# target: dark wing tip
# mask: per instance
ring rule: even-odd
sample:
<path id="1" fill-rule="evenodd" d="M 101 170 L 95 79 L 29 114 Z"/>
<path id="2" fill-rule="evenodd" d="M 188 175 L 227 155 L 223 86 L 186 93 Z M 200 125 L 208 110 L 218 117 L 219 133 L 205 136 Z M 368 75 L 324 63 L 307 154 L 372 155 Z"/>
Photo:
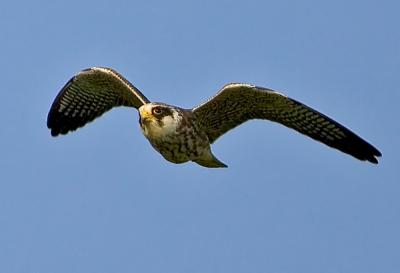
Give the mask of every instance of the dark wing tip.
<path id="1" fill-rule="evenodd" d="M 65 100 L 66 93 L 70 91 L 75 81 L 80 73 L 71 78 L 63 87 L 58 94 L 54 100 L 48 114 L 47 119 L 47 126 L 51 131 L 51 136 L 55 137 L 59 135 L 65 135 L 69 132 L 74 131 L 80 127 L 84 126 L 88 122 L 92 121 L 96 116 L 93 114 L 84 113 L 80 112 L 74 114 L 70 111 L 62 110 L 61 104 L 63 100 Z M 76 109 L 80 110 L 80 105 L 77 101 L 75 103 L 77 107 Z M 90 68 L 82 71 L 88 71 L 93 70 Z"/>
<path id="2" fill-rule="evenodd" d="M 329 145 L 351 155 L 356 158 L 362 161 L 367 161 L 374 164 L 378 164 L 378 158 L 382 156 L 381 152 L 369 143 L 358 136 L 351 131 L 342 127 L 342 130 L 345 130 L 346 137 L 340 140 L 336 140 L 331 143 L 326 143 Z"/>
<path id="3" fill-rule="evenodd" d="M 379 163 L 377 158 L 382 156 L 382 153 L 374 147 L 371 145 L 370 144 L 371 149 L 369 155 L 366 159 L 368 161 L 374 164 L 378 164 Z"/>
<path id="4" fill-rule="evenodd" d="M 53 129 L 51 129 L 51 136 L 53 137 L 57 137 L 59 134 L 59 132 Z"/>
<path id="5" fill-rule="evenodd" d="M 47 126 L 50 130 L 51 136 L 55 137 L 59 135 L 65 135 L 71 131 L 73 131 L 82 126 L 87 122 L 82 121 L 77 118 L 76 118 L 66 115 L 65 116 L 63 112 L 58 112 L 57 110 L 53 109 L 49 112 L 49 113 L 47 121 Z"/>
<path id="6" fill-rule="evenodd" d="M 69 89 L 69 88 L 73 83 L 76 77 L 77 76 L 74 76 L 66 83 L 57 95 L 52 104 L 47 117 L 47 126 L 51 131 L 51 135 L 54 137 L 58 136 L 61 132 L 60 123 L 62 120 L 63 113 L 59 112 L 60 106 L 60 102 L 65 91 Z"/>
<path id="7" fill-rule="evenodd" d="M 374 157 L 372 158 L 367 160 L 370 162 L 374 164 L 378 164 L 379 163 L 377 159 Z"/>
<path id="8" fill-rule="evenodd" d="M 71 113 L 59 111 L 56 105 L 55 107 L 51 109 L 48 115 L 47 123 L 47 127 L 51 130 L 51 136 L 55 137 L 59 135 L 65 135 L 70 132 L 74 131 L 95 119 L 98 115 L 91 114 L 77 115 L 71 115 Z"/>
<path id="9" fill-rule="evenodd" d="M 379 155 L 373 154 L 375 155 L 370 155 L 367 157 L 365 157 L 364 161 L 367 161 L 374 164 L 378 164 L 379 163 L 377 158 L 375 157 L 380 157 L 380 155 Z"/>

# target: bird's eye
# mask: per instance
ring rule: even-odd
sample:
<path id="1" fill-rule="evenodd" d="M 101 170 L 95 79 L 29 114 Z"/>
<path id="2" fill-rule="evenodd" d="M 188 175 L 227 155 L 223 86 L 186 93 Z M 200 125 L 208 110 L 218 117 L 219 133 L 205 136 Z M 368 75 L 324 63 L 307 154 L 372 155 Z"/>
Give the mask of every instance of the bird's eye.
<path id="1" fill-rule="evenodd" d="M 152 111 L 154 115 L 158 115 L 162 114 L 163 111 L 162 108 L 158 107 L 154 107 L 152 110 Z"/>

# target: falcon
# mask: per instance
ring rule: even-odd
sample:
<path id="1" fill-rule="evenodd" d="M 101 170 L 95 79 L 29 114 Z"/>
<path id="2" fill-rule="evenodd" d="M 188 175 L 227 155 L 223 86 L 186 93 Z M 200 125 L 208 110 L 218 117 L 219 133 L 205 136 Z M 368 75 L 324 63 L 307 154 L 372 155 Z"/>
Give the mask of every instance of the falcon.
<path id="1" fill-rule="evenodd" d="M 273 90 L 248 84 L 238 83 L 227 84 L 214 96 L 204 103 L 191 109 L 185 109 L 163 103 L 149 101 L 139 90 L 120 74 L 111 68 L 99 67 L 94 67 L 81 71 L 70 79 L 55 98 L 48 115 L 47 124 L 52 136 L 64 135 L 81 127 L 99 117 L 113 107 L 124 106 L 136 108 L 139 113 L 139 122 L 141 130 L 152 146 L 167 160 L 174 163 L 181 163 L 192 161 L 202 166 L 211 168 L 228 167 L 213 155 L 210 145 L 228 131 L 251 119 L 263 119 L 279 123 L 360 160 L 377 164 L 381 153 L 374 147 L 351 131 L 327 116 L 299 102 Z"/>

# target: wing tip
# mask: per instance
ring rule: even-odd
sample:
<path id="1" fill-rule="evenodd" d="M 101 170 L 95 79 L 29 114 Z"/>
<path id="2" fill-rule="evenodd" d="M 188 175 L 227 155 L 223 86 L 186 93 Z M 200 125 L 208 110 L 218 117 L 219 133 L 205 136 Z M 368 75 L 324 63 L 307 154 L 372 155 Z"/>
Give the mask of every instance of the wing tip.
<path id="1" fill-rule="evenodd" d="M 369 162 L 370 162 L 370 163 L 378 165 L 377 164 L 379 163 L 378 159 L 374 156 L 372 156 L 364 160 Z"/>
<path id="2" fill-rule="evenodd" d="M 56 137 L 60 134 L 59 131 L 52 129 L 51 129 L 50 133 L 52 137 Z"/>
<path id="3" fill-rule="evenodd" d="M 50 133 L 52 137 L 56 137 L 60 135 L 64 135 L 68 133 L 70 130 L 65 131 L 65 129 L 63 133 L 63 128 L 62 128 L 58 126 L 54 123 L 51 122 L 51 120 L 48 120 L 47 126 L 49 130 L 50 128 Z"/>
<path id="4" fill-rule="evenodd" d="M 50 135 L 53 137 L 56 137 L 62 135 L 66 135 L 70 132 L 72 132 L 76 130 L 78 128 L 71 128 L 55 127 L 49 127 L 50 131 Z"/>
<path id="5" fill-rule="evenodd" d="M 354 157 L 359 160 L 369 162 L 373 164 L 378 164 L 379 162 L 379 158 L 383 155 L 380 151 L 370 144 L 363 140 L 362 140 L 361 144 L 364 144 L 360 146 L 359 142 L 357 146 L 356 144 L 358 143 L 351 143 L 354 145 L 348 146 L 347 145 L 347 149 L 343 150 L 339 149 L 344 152 Z M 353 149 L 348 149 L 350 147 Z"/>
<path id="6" fill-rule="evenodd" d="M 47 120 L 47 128 L 50 129 L 50 133 L 52 137 L 56 137 L 60 135 L 65 135 L 85 125 L 85 123 L 80 120 L 76 118 L 73 118 L 66 116 L 61 112 L 59 112 L 53 109 L 51 109 L 48 115 Z M 90 122 L 92 120 L 90 120 L 86 122 Z"/>
<path id="7" fill-rule="evenodd" d="M 366 160 L 371 163 L 376 164 L 380 163 L 379 162 L 378 160 L 381 156 L 382 158 L 382 153 L 376 149 L 374 148 L 373 154 L 372 152 L 368 157 L 367 156 L 365 160 Z"/>

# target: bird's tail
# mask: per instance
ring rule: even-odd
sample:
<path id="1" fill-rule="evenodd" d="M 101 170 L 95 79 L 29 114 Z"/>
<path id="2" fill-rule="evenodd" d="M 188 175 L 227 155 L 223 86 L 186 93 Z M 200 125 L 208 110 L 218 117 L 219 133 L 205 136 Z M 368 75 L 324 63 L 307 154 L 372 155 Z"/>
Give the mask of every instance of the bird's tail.
<path id="1" fill-rule="evenodd" d="M 228 167 L 228 166 L 219 160 L 209 151 L 210 152 L 206 153 L 202 158 L 200 158 L 192 161 L 204 167 L 213 168 L 224 168 Z"/>

